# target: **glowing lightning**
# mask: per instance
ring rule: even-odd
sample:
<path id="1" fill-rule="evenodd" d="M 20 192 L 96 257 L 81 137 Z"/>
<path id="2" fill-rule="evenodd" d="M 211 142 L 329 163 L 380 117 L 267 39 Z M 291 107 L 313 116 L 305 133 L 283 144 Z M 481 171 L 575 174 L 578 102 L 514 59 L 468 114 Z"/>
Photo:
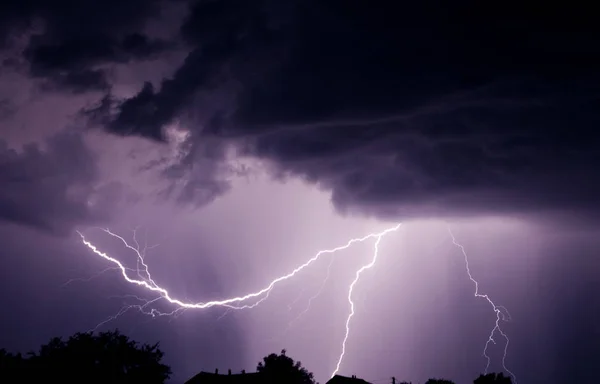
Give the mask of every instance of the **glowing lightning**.
<path id="1" fill-rule="evenodd" d="M 373 256 L 371 262 L 365 265 L 359 269 L 356 273 L 355 278 L 352 282 L 349 288 L 348 293 L 348 300 L 350 304 L 350 313 L 347 318 L 345 326 L 346 329 L 344 338 L 342 344 L 342 350 L 337 362 L 336 367 L 331 376 L 331 377 L 335 376 L 339 369 L 345 354 L 347 340 L 349 336 L 350 330 L 350 322 L 355 313 L 354 308 L 354 303 L 352 299 L 352 294 L 355 286 L 359 280 L 362 273 L 366 270 L 374 266 L 377 260 L 379 249 L 379 244 L 382 238 L 388 232 L 384 232 L 377 237 L 374 248 Z M 396 227 L 390 230 L 397 230 L 401 224 L 398 224 Z"/>
<path id="2" fill-rule="evenodd" d="M 331 268 L 335 259 L 331 258 L 330 262 L 327 269 L 326 276 L 316 294 L 310 297 L 306 306 L 304 310 L 297 315 L 293 320 L 289 322 L 287 329 L 291 328 L 292 324 L 298 321 L 302 316 L 308 312 L 311 306 L 313 300 L 320 296 L 328 281 L 329 280 Z"/>
<path id="3" fill-rule="evenodd" d="M 449 233 L 452 239 L 453 244 L 461 249 L 463 255 L 468 276 L 475 286 L 475 297 L 482 298 L 486 300 L 492 307 L 496 315 L 495 325 L 491 331 L 483 351 L 483 355 L 487 360 L 487 362 L 484 374 L 487 374 L 491 360 L 487 354 L 487 350 L 490 343 L 496 344 L 494 337 L 494 335 L 497 331 L 501 336 L 505 338 L 506 342 L 503 353 L 502 364 L 503 369 L 512 377 L 514 384 L 517 384 L 516 376 L 506 367 L 505 361 L 508 349 L 509 339 L 500 326 L 500 321 L 510 321 L 511 317 L 507 310 L 504 306 L 497 305 L 491 300 L 487 294 L 479 294 L 479 284 L 473 277 L 470 270 L 467 254 L 463 246 L 457 242 L 452 231 L 448 228 Z"/>
<path id="4" fill-rule="evenodd" d="M 351 239 L 345 245 L 330 249 L 320 251 L 310 259 L 287 274 L 274 279 L 264 288 L 241 296 L 204 302 L 186 302 L 173 298 L 167 290 L 156 283 L 150 275 L 149 268 L 145 261 L 146 251 L 151 248 L 146 243 L 142 250 L 136 236 L 136 230 L 132 231 L 135 246 L 130 245 L 123 237 L 116 234 L 107 229 L 101 229 L 106 233 L 122 242 L 127 248 L 136 254 L 137 269 L 126 268 L 119 260 L 101 251 L 93 244 L 87 240 L 81 232 L 77 232 L 80 236 L 83 243 L 95 254 L 110 262 L 113 266 L 102 270 L 99 274 L 112 270 L 118 270 L 128 283 L 133 284 L 158 294 L 153 300 L 145 300 L 135 297 L 144 304 L 134 304 L 123 307 L 118 313 L 99 324 L 96 328 L 107 322 L 115 319 L 131 309 L 137 309 L 143 313 L 154 316 L 175 316 L 188 309 L 204 309 L 216 306 L 226 307 L 227 311 L 222 316 L 226 315 L 231 309 L 252 309 L 267 299 L 275 285 L 294 276 L 326 254 L 331 254 L 348 248 L 355 243 L 363 242 L 369 239 L 375 238 L 374 250 L 371 261 L 356 271 L 355 277 L 349 286 L 347 298 L 350 305 L 350 311 L 345 323 L 345 332 L 341 347 L 341 351 L 331 377 L 335 376 L 339 370 L 346 352 L 346 347 L 350 332 L 350 325 L 355 312 L 355 304 L 352 297 L 355 288 L 363 272 L 371 268 L 376 264 L 381 240 L 387 234 L 398 230 L 402 224 L 398 224 L 379 233 L 372 233 L 360 238 Z M 475 297 L 483 298 L 491 305 L 496 315 L 495 325 L 491 331 L 483 351 L 483 355 L 487 360 L 485 371 L 486 375 L 491 362 L 487 352 L 490 343 L 496 344 L 494 337 L 497 331 L 506 340 L 502 362 L 502 367 L 512 378 L 514 383 L 517 383 L 516 377 L 506 366 L 505 362 L 509 343 L 509 339 L 500 326 L 500 321 L 510 321 L 510 314 L 506 308 L 495 304 L 488 295 L 479 293 L 479 284 L 473 277 L 471 273 L 467 254 L 463 246 L 457 242 L 452 231 L 448 228 L 453 244 L 461 249 L 463 255 L 468 276 L 475 286 Z M 149 306 L 162 298 L 177 307 L 174 311 L 164 313 Z M 325 281 L 315 296 L 311 297 L 307 307 L 298 317 L 302 316 L 309 308 L 312 300 L 319 295 L 325 285 Z M 256 298 L 260 299 L 251 304 L 242 304 L 247 301 Z M 135 272 L 137 278 L 131 278 L 128 272 Z M 330 263 L 327 273 L 326 281 L 329 276 Z"/>
<path id="5" fill-rule="evenodd" d="M 330 249 L 320 251 L 310 259 L 289 273 L 273 280 L 265 287 L 257 291 L 241 296 L 204 302 L 186 302 L 172 297 L 168 290 L 157 284 L 151 277 L 148 266 L 144 259 L 145 251 L 140 251 L 139 244 L 135 238 L 136 247 L 132 246 L 122 237 L 112 232 L 108 229 L 101 229 L 106 233 L 122 242 L 125 246 L 136 254 L 138 266 L 137 271 L 137 278 L 131 277 L 127 272 L 132 270 L 126 267 L 117 259 L 100 250 L 96 246 L 86 239 L 84 235 L 78 231 L 82 241 L 93 253 L 110 262 L 119 270 L 125 281 L 131 284 L 136 285 L 159 295 L 159 297 L 143 304 L 129 306 L 122 310 L 117 315 L 110 318 L 111 320 L 130 309 L 135 308 L 149 315 L 158 316 L 173 315 L 186 309 L 204 309 L 216 306 L 226 307 L 230 309 L 248 309 L 256 306 L 268 298 L 274 286 L 278 283 L 291 278 L 324 255 L 331 254 L 348 248 L 352 245 L 373 238 L 381 239 L 384 235 L 399 228 L 400 224 L 379 233 L 372 233 L 360 238 L 351 239 L 345 245 Z M 178 308 L 170 313 L 163 313 L 155 309 L 146 313 L 145 308 L 160 299 L 164 299 Z M 240 303 L 260 297 L 258 301 L 252 304 L 239 305 Z"/>

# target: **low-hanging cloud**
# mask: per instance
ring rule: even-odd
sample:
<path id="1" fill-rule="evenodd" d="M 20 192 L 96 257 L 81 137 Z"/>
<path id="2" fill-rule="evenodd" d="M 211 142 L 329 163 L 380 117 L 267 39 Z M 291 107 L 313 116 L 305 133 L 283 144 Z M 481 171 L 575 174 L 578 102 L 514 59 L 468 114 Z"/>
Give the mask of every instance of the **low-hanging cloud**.
<path id="1" fill-rule="evenodd" d="M 493 10 L 471 1 L 447 3 L 436 1 L 414 3 L 380 2 L 367 9 L 351 2 L 299 0 L 282 5 L 271 1 L 250 2 L 226 0 L 193 2 L 180 34 L 192 50 L 179 69 L 157 88 L 147 84 L 137 95 L 96 112 L 109 132 L 165 141 L 165 127 L 184 117 L 194 145 L 203 146 L 208 140 L 236 146 L 241 153 L 265 160 L 278 175 L 296 175 L 331 191 L 334 204 L 341 210 L 356 210 L 386 216 L 433 216 L 458 214 L 574 211 L 591 214 L 597 212 L 600 185 L 595 174 L 600 161 L 597 106 L 600 84 L 596 69 L 600 63 L 594 20 L 584 11 L 545 7 L 544 12 L 519 4 L 503 4 Z M 210 94 L 224 89 L 231 94 L 228 103 L 210 104 Z M 201 123 L 189 118 L 201 111 Z"/>
<path id="2" fill-rule="evenodd" d="M 42 1 L 17 1 L 9 0 L 0 5 L 0 49 L 7 46 L 27 30 L 32 35 L 22 54 L 30 75 L 40 80 L 45 89 L 80 93 L 94 91 L 108 91 L 111 87 L 107 66 L 155 58 L 173 48 L 173 43 L 148 36 L 143 29 L 148 20 L 159 18 L 164 1 L 159 0 L 122 2 L 113 0 L 105 1 L 90 0 L 78 1 L 62 0 L 50 3 Z"/>
<path id="3" fill-rule="evenodd" d="M 79 134 L 63 132 L 52 137 L 42 146 L 35 144 L 28 145 L 20 152 L 8 147 L 5 143 L 0 143 L 0 183 L 2 187 L 0 191 L 0 220 L 32 227 L 59 235 L 69 234 L 73 226 L 83 223 L 88 223 L 108 218 L 110 203 L 121 194 L 117 184 L 107 184 L 100 187 L 96 185 L 97 175 L 97 162 Z"/>

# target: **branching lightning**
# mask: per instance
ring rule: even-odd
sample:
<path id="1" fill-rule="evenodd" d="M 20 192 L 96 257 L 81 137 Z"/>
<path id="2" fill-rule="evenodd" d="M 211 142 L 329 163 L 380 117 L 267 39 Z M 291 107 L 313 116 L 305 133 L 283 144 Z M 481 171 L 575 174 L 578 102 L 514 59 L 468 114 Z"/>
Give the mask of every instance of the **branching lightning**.
<path id="1" fill-rule="evenodd" d="M 135 228 L 133 232 L 133 239 L 134 245 L 129 244 L 123 237 L 107 229 L 101 229 L 105 233 L 121 242 L 126 248 L 134 253 L 136 257 L 136 268 L 129 268 L 116 258 L 101 250 L 87 239 L 82 232 L 77 232 L 81 238 L 82 243 L 90 249 L 93 253 L 109 262 L 111 266 L 88 279 L 78 279 L 85 281 L 109 271 L 114 270 L 120 273 L 125 281 L 157 295 L 154 299 L 147 300 L 134 296 L 141 303 L 126 305 L 119 312 L 97 325 L 94 330 L 133 309 L 154 317 L 159 316 L 177 316 L 189 309 L 207 309 L 213 307 L 223 307 L 227 309 L 218 319 L 226 315 L 232 310 L 251 309 L 268 299 L 274 287 L 278 284 L 295 276 L 325 255 L 332 254 L 350 248 L 353 244 L 375 239 L 374 248 L 370 262 L 364 265 L 356 271 L 354 280 L 349 284 L 347 298 L 350 310 L 345 322 L 345 330 L 340 353 L 331 377 L 337 374 L 341 366 L 346 353 L 346 349 L 351 329 L 351 322 L 355 312 L 355 304 L 353 300 L 353 293 L 361 277 L 365 271 L 375 266 L 378 256 L 380 243 L 384 236 L 399 229 L 401 223 L 378 233 L 372 233 L 360 238 L 353 238 L 344 245 L 320 251 L 314 256 L 288 273 L 276 278 L 259 290 L 239 296 L 202 302 L 185 301 L 173 297 L 169 291 L 160 285 L 152 278 L 146 259 L 146 251 L 156 246 L 148 246 L 146 242 L 141 246 L 137 239 Z M 498 332 L 506 341 L 502 363 L 504 370 L 509 373 L 516 384 L 516 377 L 506 366 L 505 361 L 508 349 L 509 339 L 500 326 L 500 321 L 510 321 L 510 314 L 506 308 L 495 304 L 488 295 L 479 293 L 479 284 L 472 276 L 469 266 L 468 258 L 464 247 L 457 242 L 450 228 L 448 228 L 453 244 L 461 249 L 463 255 L 468 276 L 475 286 L 475 297 L 483 298 L 491 305 L 496 315 L 495 325 L 491 331 L 483 351 L 483 355 L 487 360 L 485 374 L 488 370 L 491 360 L 487 353 L 489 343 L 497 344 L 494 335 Z M 331 258 L 326 277 L 316 294 L 309 299 L 307 307 L 289 324 L 288 328 L 303 315 L 308 311 L 313 300 L 320 295 L 329 277 L 333 258 Z M 151 306 L 162 300 L 175 307 L 171 312 L 163 312 Z M 70 280 L 67 284 L 75 280 Z"/>
<path id="2" fill-rule="evenodd" d="M 86 278 L 76 278 L 70 279 L 63 284 L 62 286 L 64 287 L 77 281 L 82 282 L 88 282 L 96 278 L 109 271 L 117 271 L 120 269 L 117 267 L 108 267 Z M 130 268 L 127 269 L 127 270 L 135 272 L 135 270 Z"/>
<path id="3" fill-rule="evenodd" d="M 335 259 L 331 258 L 330 262 L 327 269 L 326 276 L 317 292 L 309 298 L 308 302 L 304 310 L 297 315 L 288 325 L 287 330 L 305 314 L 309 311 L 313 300 L 320 296 L 328 281 L 330 276 L 331 268 Z"/>
<path id="4" fill-rule="evenodd" d="M 502 329 L 500 325 L 500 321 L 511 321 L 511 316 L 507 309 L 503 306 L 495 304 L 488 295 L 479 293 L 479 285 L 478 281 L 474 279 L 471 273 L 467 254 L 463 246 L 457 242 L 455 237 L 450 228 L 447 228 L 452 239 L 453 244 L 460 249 L 464 257 L 466 271 L 470 280 L 475 286 L 474 296 L 480 298 L 484 299 L 491 305 L 496 316 L 495 325 L 492 329 L 483 349 L 483 355 L 487 361 L 486 367 L 484 373 L 487 374 L 491 361 L 491 360 L 487 352 L 488 347 L 490 343 L 496 344 L 494 337 L 497 331 L 506 341 L 503 352 L 502 363 L 503 368 L 512 378 L 513 383 L 517 384 L 516 376 L 507 368 L 505 362 L 508 350 L 510 340 L 506 334 Z"/>
<path id="5" fill-rule="evenodd" d="M 356 273 L 355 278 L 350 285 L 348 292 L 348 300 L 351 309 L 346 321 L 345 326 L 345 335 L 342 344 L 342 350 L 337 363 L 336 367 L 331 376 L 332 378 L 339 371 L 342 361 L 344 357 L 346 348 L 346 344 L 350 331 L 350 323 L 353 316 L 355 312 L 354 307 L 355 309 L 354 303 L 352 299 L 352 294 L 355 286 L 360 279 L 361 275 L 364 271 L 373 267 L 376 263 L 379 249 L 379 244 L 384 234 L 378 236 L 375 243 L 373 256 L 371 262 L 365 265 L 359 269 Z"/>
<path id="6" fill-rule="evenodd" d="M 335 370 L 331 376 L 338 372 L 343 359 L 350 330 L 350 321 L 354 314 L 354 303 L 352 299 L 353 290 L 363 271 L 374 266 L 377 258 L 379 241 L 387 234 L 398 230 L 402 224 L 398 224 L 379 233 L 372 233 L 360 238 L 351 239 L 345 245 L 320 251 L 310 259 L 290 272 L 273 280 L 265 287 L 257 291 L 240 296 L 203 302 L 185 302 L 172 296 L 169 291 L 156 283 L 149 272 L 149 268 L 145 261 L 145 251 L 150 248 L 146 245 L 142 249 L 136 237 L 136 233 L 134 229 L 134 240 L 135 246 L 131 245 L 121 236 L 107 229 L 101 229 L 106 233 L 122 242 L 126 248 L 135 253 L 137 268 L 133 270 L 125 266 L 122 262 L 102 251 L 98 247 L 87 240 L 83 233 L 77 231 L 82 241 L 93 253 L 114 265 L 113 269 L 118 270 L 126 282 L 140 287 L 157 294 L 156 298 L 141 304 L 129 305 L 124 307 L 116 314 L 97 325 L 95 329 L 104 324 L 115 319 L 131 309 L 135 309 L 152 316 L 169 316 L 176 315 L 187 309 L 205 309 L 219 306 L 237 310 L 254 308 L 268 298 L 273 288 L 279 283 L 293 277 L 323 256 L 347 249 L 354 244 L 371 239 L 376 239 L 374 255 L 371 262 L 358 270 L 355 277 L 348 290 L 348 299 L 351 311 L 346 321 L 346 330 L 342 345 L 342 350 L 337 362 Z M 174 311 L 165 313 L 149 306 L 162 299 L 177 307 Z M 259 299 L 251 304 L 243 304 L 253 299 Z M 136 277 L 130 277 L 131 271 L 135 271 Z"/>

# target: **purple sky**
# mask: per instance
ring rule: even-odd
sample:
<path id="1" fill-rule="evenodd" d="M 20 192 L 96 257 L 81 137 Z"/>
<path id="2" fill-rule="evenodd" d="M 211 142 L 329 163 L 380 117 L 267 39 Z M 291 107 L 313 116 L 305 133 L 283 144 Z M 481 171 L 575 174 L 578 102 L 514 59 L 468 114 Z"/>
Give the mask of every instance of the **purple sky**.
<path id="1" fill-rule="evenodd" d="M 0 331 L 0 347 L 25 353 L 54 337 L 90 330 L 126 305 L 156 297 L 111 271 L 82 282 L 111 265 L 82 244 L 77 229 L 104 251 L 134 268 L 136 256 L 97 227 L 107 227 L 126 237 L 135 226 L 155 245 L 146 258 L 155 281 L 181 300 L 206 301 L 254 292 L 323 250 L 405 221 L 403 228 L 382 238 L 377 265 L 364 273 L 354 292 L 355 313 L 340 373 L 383 383 L 391 377 L 418 382 L 437 376 L 468 384 L 486 367 L 481 352 L 496 317 L 486 301 L 476 297 L 459 248 L 452 244 L 448 224 L 469 255 L 470 269 L 484 293 L 509 310 L 513 319 L 501 325 L 511 339 L 506 364 L 522 383 L 555 382 L 591 383 L 599 350 L 600 330 L 592 314 L 600 311 L 597 215 L 599 184 L 596 170 L 600 164 L 597 101 L 598 27 L 580 10 L 499 10 L 493 15 L 465 0 L 453 8 L 434 1 L 426 7 L 381 5 L 381 11 L 336 1 L 295 0 L 285 4 L 273 1 L 124 1 L 59 1 L 53 8 L 40 1 L 12 2 L 0 6 L 0 245 L 0 305 L 5 314 Z M 325 383 L 336 365 L 349 311 L 348 288 L 358 268 L 371 260 L 373 240 L 324 258 L 271 291 L 269 299 L 254 309 L 226 313 L 224 308 L 190 309 L 176 317 L 151 318 L 133 310 L 97 329 L 119 329 L 141 342 L 160 342 L 178 384 L 201 370 L 253 370 L 261 357 L 284 348 Z M 501 371 L 502 343 L 490 348 L 492 371 Z M 307 312 L 295 320 L 322 285 L 331 261 L 330 278 Z M 167 312 L 177 307 L 160 303 L 155 307 Z"/>

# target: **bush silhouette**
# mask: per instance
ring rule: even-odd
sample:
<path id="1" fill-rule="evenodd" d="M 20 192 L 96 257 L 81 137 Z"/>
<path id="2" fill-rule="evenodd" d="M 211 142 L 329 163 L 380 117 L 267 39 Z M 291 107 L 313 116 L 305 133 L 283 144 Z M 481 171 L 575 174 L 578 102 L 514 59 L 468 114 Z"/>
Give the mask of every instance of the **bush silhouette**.
<path id="1" fill-rule="evenodd" d="M 0 349 L 0 382 L 4 383 L 7 382 L 11 382 L 15 377 L 19 377 L 20 374 L 25 371 L 24 365 L 26 361 L 20 354 L 12 354 L 3 349 Z"/>
<path id="2" fill-rule="evenodd" d="M 271 383 L 307 384 L 315 384 L 313 374 L 307 371 L 302 365 L 300 361 L 294 362 L 294 360 L 286 355 L 286 351 L 284 348 L 279 355 L 273 353 L 263 358 L 263 362 L 259 362 L 257 366 L 257 371 L 264 375 L 266 382 Z"/>
<path id="3" fill-rule="evenodd" d="M 95 335 L 91 333 L 78 333 L 72 336 L 66 341 L 56 338 L 52 339 L 49 343 L 41 346 L 39 352 L 30 352 L 27 358 L 0 351 L 1 378 L 5 380 L 5 375 L 13 379 L 9 381 L 38 382 L 46 381 L 67 382 L 100 382 L 121 383 L 142 382 L 152 384 L 162 384 L 168 379 L 171 373 L 170 367 L 161 363 L 163 355 L 157 345 L 139 345 L 117 331 L 100 333 Z"/>

